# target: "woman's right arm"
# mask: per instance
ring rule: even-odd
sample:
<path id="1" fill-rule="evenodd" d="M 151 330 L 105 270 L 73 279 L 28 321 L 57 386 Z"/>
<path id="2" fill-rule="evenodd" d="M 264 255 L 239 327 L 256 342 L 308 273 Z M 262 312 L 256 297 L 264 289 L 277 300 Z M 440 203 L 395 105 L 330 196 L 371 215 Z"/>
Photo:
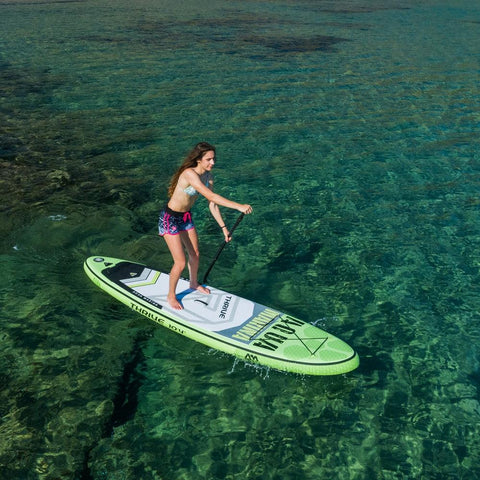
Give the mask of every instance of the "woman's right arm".
<path id="1" fill-rule="evenodd" d="M 210 195 L 204 195 L 209 201 L 217 205 L 237 210 L 242 213 L 246 214 L 250 214 L 253 210 L 251 206 L 247 204 L 240 204 L 236 202 L 227 199 L 217 194 L 212 192 L 209 189 Z M 203 192 L 198 192 L 201 193 Z"/>
<path id="2" fill-rule="evenodd" d="M 195 190 L 203 196 L 210 202 L 212 202 L 218 205 L 237 210 L 245 214 L 250 214 L 252 211 L 252 207 L 247 204 L 241 204 L 228 199 L 219 195 L 215 193 L 202 183 L 199 177 L 196 173 L 186 170 L 184 174 L 189 183 L 195 188 Z"/>

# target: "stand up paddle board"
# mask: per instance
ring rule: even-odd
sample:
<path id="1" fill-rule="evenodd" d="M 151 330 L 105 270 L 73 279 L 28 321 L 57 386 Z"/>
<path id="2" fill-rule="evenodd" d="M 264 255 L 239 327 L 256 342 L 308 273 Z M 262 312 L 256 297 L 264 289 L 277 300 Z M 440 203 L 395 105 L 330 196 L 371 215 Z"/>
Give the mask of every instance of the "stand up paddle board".
<path id="1" fill-rule="evenodd" d="M 177 289 L 177 297 L 184 308 L 180 310 L 171 309 L 167 301 L 169 275 L 141 264 L 115 258 L 98 256 L 88 258 L 84 264 L 85 273 L 99 287 L 135 311 L 171 330 L 218 350 L 238 357 L 248 363 L 268 366 L 279 370 L 312 375 L 330 375 L 346 373 L 355 369 L 359 364 L 359 357 L 349 345 L 332 335 L 304 321 L 252 301 L 212 287 L 209 296 L 190 289 L 188 280 L 180 279 Z"/>

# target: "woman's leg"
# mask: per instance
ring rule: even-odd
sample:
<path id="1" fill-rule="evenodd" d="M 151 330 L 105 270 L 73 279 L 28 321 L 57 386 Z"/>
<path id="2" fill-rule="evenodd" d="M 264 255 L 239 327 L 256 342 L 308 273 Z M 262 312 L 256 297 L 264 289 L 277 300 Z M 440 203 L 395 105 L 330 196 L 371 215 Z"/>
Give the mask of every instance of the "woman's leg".
<path id="1" fill-rule="evenodd" d="M 198 238 L 195 227 L 193 229 L 186 231 L 180 233 L 183 243 L 187 251 L 188 255 L 188 264 L 190 279 L 190 287 L 201 292 L 202 293 L 209 294 L 210 290 L 204 287 L 198 283 L 199 253 Z"/>
<path id="2" fill-rule="evenodd" d="M 169 283 L 169 292 L 167 296 L 167 300 L 172 308 L 179 310 L 183 308 L 182 306 L 176 297 L 176 289 L 180 276 L 186 265 L 186 259 L 183 247 L 182 240 L 180 235 L 175 235 L 165 234 L 164 238 L 173 258 L 174 263 L 170 272 Z"/>

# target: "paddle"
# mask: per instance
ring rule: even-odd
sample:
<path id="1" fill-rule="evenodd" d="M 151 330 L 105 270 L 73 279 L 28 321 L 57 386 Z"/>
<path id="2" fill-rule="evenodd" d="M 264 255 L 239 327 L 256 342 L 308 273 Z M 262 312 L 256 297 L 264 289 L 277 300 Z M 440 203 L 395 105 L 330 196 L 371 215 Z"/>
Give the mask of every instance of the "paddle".
<path id="1" fill-rule="evenodd" d="M 203 278 L 203 284 L 207 284 L 207 278 L 209 274 L 220 255 L 224 248 L 227 244 L 229 242 L 225 241 L 224 241 L 220 247 L 213 261 L 207 270 Z M 231 229 L 229 233 L 229 238 L 231 238 L 233 234 L 234 231 L 243 218 L 245 214 L 243 213 L 242 212 Z"/>

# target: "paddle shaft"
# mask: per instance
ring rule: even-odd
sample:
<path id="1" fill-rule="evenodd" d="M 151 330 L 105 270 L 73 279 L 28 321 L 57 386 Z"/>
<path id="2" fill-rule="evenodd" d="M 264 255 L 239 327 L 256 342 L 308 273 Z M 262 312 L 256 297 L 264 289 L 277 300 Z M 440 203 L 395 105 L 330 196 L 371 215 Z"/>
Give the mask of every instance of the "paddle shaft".
<path id="1" fill-rule="evenodd" d="M 207 270 L 203 278 L 203 281 L 204 285 L 207 281 L 207 278 L 214 265 L 218 259 L 224 248 L 227 244 L 229 242 L 225 241 L 224 241 L 220 247 L 213 261 Z M 229 233 L 229 238 L 231 238 L 233 234 L 234 231 L 239 224 L 243 218 L 245 214 L 243 213 L 242 212 L 231 229 Z"/>

